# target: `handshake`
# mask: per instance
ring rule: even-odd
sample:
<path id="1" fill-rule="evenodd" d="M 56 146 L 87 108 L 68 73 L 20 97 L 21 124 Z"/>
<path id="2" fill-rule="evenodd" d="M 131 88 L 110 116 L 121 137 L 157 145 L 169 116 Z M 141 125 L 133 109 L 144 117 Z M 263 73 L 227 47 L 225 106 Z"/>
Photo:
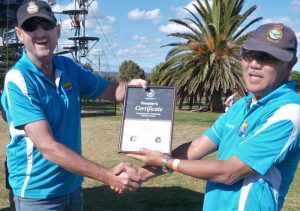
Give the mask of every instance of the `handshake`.
<path id="1" fill-rule="evenodd" d="M 125 192 L 131 192 L 135 191 L 141 186 L 142 182 L 142 178 L 138 173 L 137 169 L 133 167 L 130 163 L 120 163 L 120 164 L 110 170 L 110 171 L 113 175 L 112 174 L 110 178 L 107 178 L 108 180 L 107 184 L 109 184 L 111 189 L 117 193 L 121 194 Z"/>
<path id="2" fill-rule="evenodd" d="M 151 177 L 160 175 L 164 172 L 170 172 L 170 170 L 167 170 L 167 163 L 168 159 L 166 159 L 166 155 L 158 151 L 154 150 L 141 149 L 140 151 L 134 154 L 127 154 L 127 156 L 143 162 L 148 165 L 143 167 L 142 171 L 138 171 L 128 163 L 121 163 L 115 167 L 110 170 L 111 175 L 110 179 L 114 179 L 112 181 L 108 181 L 105 183 L 109 184 L 111 189 L 116 192 L 120 194 L 131 191 L 135 191 L 141 186 L 142 182 Z M 172 163 L 172 169 L 177 171 L 178 164 L 179 164 L 178 159 L 174 159 L 178 161 Z"/>

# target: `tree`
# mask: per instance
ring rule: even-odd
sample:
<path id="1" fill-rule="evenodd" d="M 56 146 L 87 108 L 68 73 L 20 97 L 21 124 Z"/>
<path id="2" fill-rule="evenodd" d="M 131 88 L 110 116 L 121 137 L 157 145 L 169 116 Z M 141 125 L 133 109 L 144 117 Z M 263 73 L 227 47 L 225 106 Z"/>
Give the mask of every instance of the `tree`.
<path id="1" fill-rule="evenodd" d="M 90 63 L 85 63 L 83 66 L 87 69 L 91 71 L 92 73 L 93 71 L 93 69 Z"/>
<path id="2" fill-rule="evenodd" d="M 160 63 L 154 67 L 149 77 L 149 79 L 151 83 L 151 85 L 159 85 L 159 82 L 160 76 L 162 73 L 162 69 L 163 71 L 162 67 L 164 64 L 165 63 Z"/>
<path id="3" fill-rule="evenodd" d="M 136 78 L 140 78 L 144 79 L 145 78 L 145 74 L 143 69 L 137 64 L 134 62 L 130 60 L 129 61 L 125 61 L 120 65 L 119 70 L 119 81 L 129 81 L 132 79 Z"/>
<path id="4" fill-rule="evenodd" d="M 262 19 L 260 17 L 255 19 L 244 25 L 245 20 L 255 11 L 256 6 L 251 7 L 242 13 L 245 0 L 214 0 L 211 6 L 207 0 L 201 1 L 197 0 L 193 3 L 196 13 L 186 8 L 192 18 L 188 18 L 184 20 L 173 19 L 169 21 L 179 24 L 187 29 L 191 32 L 181 32 L 169 34 L 171 36 L 178 38 L 183 41 L 175 43 L 171 43 L 165 46 L 173 47 L 166 56 L 166 61 L 162 68 L 165 69 L 162 73 L 159 83 L 166 85 L 175 85 L 178 91 L 177 95 L 182 103 L 186 96 L 195 96 L 199 95 L 201 100 L 202 96 L 211 97 L 209 102 L 212 111 L 223 111 L 222 94 L 232 87 L 237 87 L 243 91 L 245 90 L 241 75 L 240 60 L 240 47 L 247 35 L 242 35 L 249 26 Z"/>
<path id="5" fill-rule="evenodd" d="M 22 48 L 22 46 L 14 45 L 10 46 L 0 46 L 0 89 L 3 89 L 4 83 L 4 78 L 6 73 L 17 61 L 21 56 Z"/>
<path id="6" fill-rule="evenodd" d="M 298 71 L 292 71 L 290 75 L 289 80 L 297 81 L 296 82 L 296 89 L 299 90 L 300 88 L 300 72 Z"/>

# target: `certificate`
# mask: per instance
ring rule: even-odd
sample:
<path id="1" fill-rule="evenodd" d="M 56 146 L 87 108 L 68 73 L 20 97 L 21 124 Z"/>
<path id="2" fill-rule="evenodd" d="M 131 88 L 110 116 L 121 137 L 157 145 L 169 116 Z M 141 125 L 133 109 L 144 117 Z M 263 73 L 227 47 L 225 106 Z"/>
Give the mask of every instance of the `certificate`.
<path id="1" fill-rule="evenodd" d="M 155 86 L 151 86 L 146 90 L 140 87 L 132 86 L 127 86 L 125 97 L 119 145 L 119 152 L 135 152 L 140 150 L 140 148 L 144 148 L 152 150 L 158 150 L 164 153 L 171 154 L 172 145 L 173 123 L 175 103 L 175 87 Z"/>

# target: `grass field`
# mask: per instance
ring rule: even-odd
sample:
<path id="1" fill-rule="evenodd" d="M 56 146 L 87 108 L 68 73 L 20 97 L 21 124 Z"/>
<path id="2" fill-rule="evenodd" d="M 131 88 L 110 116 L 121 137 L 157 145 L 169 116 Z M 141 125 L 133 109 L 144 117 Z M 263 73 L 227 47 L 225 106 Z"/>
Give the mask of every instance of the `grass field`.
<path id="1" fill-rule="evenodd" d="M 137 192 L 118 195 L 110 191 L 108 187 L 94 180 L 86 178 L 83 185 L 84 201 L 84 210 L 88 211 L 107 210 L 117 211 L 118 210 L 161 210 L 166 211 L 170 210 L 174 211 L 187 210 L 201 210 L 205 186 L 206 182 L 176 173 L 169 175 L 164 175 L 153 179 L 143 184 Z M 143 164 L 117 153 L 119 135 L 121 118 L 119 113 L 117 116 L 109 117 L 96 117 L 82 118 L 83 153 L 85 157 L 108 167 L 112 167 L 123 161 L 131 162 L 138 167 Z M 219 114 L 208 113 L 176 112 L 175 116 L 173 148 L 184 142 L 192 139 L 202 132 L 205 128 L 209 127 Z M 0 119 L 0 173 L 0 211 L 8 211 L 8 202 L 7 191 L 5 187 L 3 162 L 5 158 L 5 149 L 8 139 L 6 124 Z M 285 201 L 284 210 L 300 210 L 300 172 L 299 167 L 294 182 Z"/>

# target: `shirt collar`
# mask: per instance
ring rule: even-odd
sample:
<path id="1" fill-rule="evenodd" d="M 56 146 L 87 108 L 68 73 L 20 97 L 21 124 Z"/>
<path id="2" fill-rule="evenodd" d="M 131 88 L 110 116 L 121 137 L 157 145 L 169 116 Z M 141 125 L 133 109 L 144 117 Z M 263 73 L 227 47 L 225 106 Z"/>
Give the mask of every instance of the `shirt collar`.
<path id="1" fill-rule="evenodd" d="M 290 91 L 295 89 L 296 83 L 295 81 L 288 81 L 288 82 L 282 85 L 276 89 L 274 90 L 270 93 L 259 100 L 258 99 L 257 104 L 263 105 L 265 104 L 271 100 L 275 98 L 277 98 L 281 96 Z M 253 93 L 249 93 L 249 94 L 246 98 L 247 103 L 251 104 L 253 95 Z"/>

